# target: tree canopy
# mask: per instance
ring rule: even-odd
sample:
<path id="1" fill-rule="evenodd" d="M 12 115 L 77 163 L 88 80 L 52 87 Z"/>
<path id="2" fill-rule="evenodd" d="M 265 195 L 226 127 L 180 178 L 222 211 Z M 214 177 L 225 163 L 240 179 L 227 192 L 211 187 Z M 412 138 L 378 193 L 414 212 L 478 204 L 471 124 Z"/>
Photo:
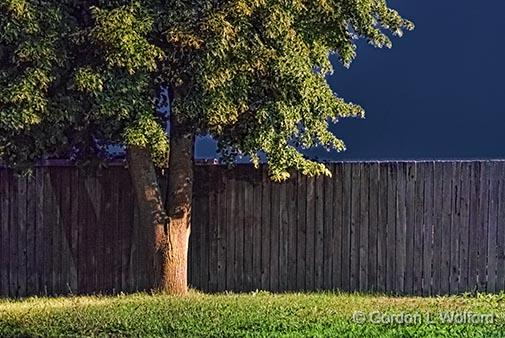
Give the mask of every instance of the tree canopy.
<path id="1" fill-rule="evenodd" d="M 260 152 L 266 155 L 272 178 L 278 180 L 288 178 L 290 169 L 297 169 L 308 175 L 327 173 L 325 166 L 305 158 L 300 150 L 318 145 L 339 150 L 345 149 L 343 141 L 329 131 L 328 124 L 344 117 L 363 117 L 363 109 L 336 96 L 324 78 L 333 71 L 329 55 L 336 53 L 343 66 L 349 66 L 356 54 L 355 39 L 364 38 L 377 47 L 391 47 L 390 34 L 401 36 L 404 30 L 411 30 L 414 25 L 388 6 L 386 0 L 198 0 L 98 1 L 72 0 L 54 1 L 0 0 L 0 159 L 15 167 L 27 167 L 44 156 L 97 157 L 105 144 L 116 143 L 146 147 L 155 163 L 164 164 L 169 150 L 169 140 L 164 130 L 164 122 L 156 112 L 160 99 L 160 88 L 169 88 L 173 95 L 171 110 L 196 135 L 209 134 L 218 141 L 220 154 L 224 160 L 231 161 L 239 154 L 249 155 L 257 164 Z"/>

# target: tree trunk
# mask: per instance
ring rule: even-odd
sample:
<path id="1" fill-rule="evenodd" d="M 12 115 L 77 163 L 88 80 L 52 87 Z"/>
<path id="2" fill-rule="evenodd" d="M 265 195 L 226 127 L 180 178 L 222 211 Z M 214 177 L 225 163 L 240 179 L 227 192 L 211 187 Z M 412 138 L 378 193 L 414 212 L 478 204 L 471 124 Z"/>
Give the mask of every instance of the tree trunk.
<path id="1" fill-rule="evenodd" d="M 129 166 L 139 212 L 141 226 L 136 231 L 139 246 L 146 249 L 146 257 L 140 257 L 141 261 L 146 261 L 145 265 L 140 264 L 140 275 L 161 291 L 170 294 L 187 294 L 188 286 L 187 272 L 192 200 L 193 174 L 194 134 L 188 126 L 178 121 L 177 117 L 171 114 L 170 129 L 170 149 L 168 179 L 168 193 L 165 207 L 162 200 L 158 181 L 153 164 L 147 149 L 133 146 L 128 147 L 128 158 Z"/>
<path id="2" fill-rule="evenodd" d="M 162 279 L 161 284 L 163 291 L 170 294 L 187 294 L 188 286 L 187 272 L 189 239 L 191 227 L 191 220 L 193 177 L 194 135 L 190 128 L 179 121 L 172 111 L 170 125 L 170 149 L 167 203 L 167 212 L 169 219 L 169 224 L 167 234 L 166 250 L 164 252 L 164 262 Z"/>
<path id="3" fill-rule="evenodd" d="M 138 275 L 134 276 L 138 289 L 151 288 L 160 284 L 163 261 L 163 254 L 166 244 L 165 230 L 168 220 L 161 196 L 159 185 L 155 169 L 148 150 L 142 147 L 134 146 L 129 146 L 127 154 L 129 169 L 139 213 L 139 227 L 134 230 L 134 237 L 133 244 L 142 249 L 138 250 L 139 258 L 142 263 L 136 268 Z"/>

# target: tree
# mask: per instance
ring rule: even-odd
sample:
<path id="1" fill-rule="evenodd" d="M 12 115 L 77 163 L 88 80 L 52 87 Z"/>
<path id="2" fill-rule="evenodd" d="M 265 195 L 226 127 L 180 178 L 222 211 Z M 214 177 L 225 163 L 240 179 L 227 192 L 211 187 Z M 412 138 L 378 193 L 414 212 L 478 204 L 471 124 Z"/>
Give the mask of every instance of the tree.
<path id="1" fill-rule="evenodd" d="M 319 145 L 341 151 L 345 144 L 328 130 L 328 124 L 344 117 L 364 117 L 362 108 L 335 96 L 324 77 L 333 71 L 329 56 L 334 52 L 345 66 L 349 66 L 356 54 L 355 39 L 363 38 L 376 47 L 392 46 L 387 32 L 401 36 L 403 31 L 413 29 L 413 24 L 388 7 L 386 0 L 212 0 L 132 1 L 72 0 L 54 1 L 0 0 L 0 159 L 12 167 L 27 168 L 44 156 L 70 156 L 77 159 L 96 159 L 103 155 L 104 144 L 126 144 L 128 162 L 142 221 L 143 238 L 151 249 L 145 272 L 154 274 L 162 291 L 184 294 L 187 289 L 186 265 L 191 213 L 194 139 L 198 135 L 210 135 L 218 141 L 220 157 L 226 162 L 233 162 L 237 155 L 248 155 L 257 166 L 263 153 L 273 180 L 283 180 L 289 177 L 289 170 L 296 169 L 307 175 L 330 174 L 324 165 L 310 160 L 303 155 L 303 149 Z M 165 134 L 163 121 L 155 111 L 160 102 L 162 87 L 171 92 L 170 135 Z M 165 165 L 169 157 L 169 196 L 166 207 L 161 201 L 155 167 Z"/>

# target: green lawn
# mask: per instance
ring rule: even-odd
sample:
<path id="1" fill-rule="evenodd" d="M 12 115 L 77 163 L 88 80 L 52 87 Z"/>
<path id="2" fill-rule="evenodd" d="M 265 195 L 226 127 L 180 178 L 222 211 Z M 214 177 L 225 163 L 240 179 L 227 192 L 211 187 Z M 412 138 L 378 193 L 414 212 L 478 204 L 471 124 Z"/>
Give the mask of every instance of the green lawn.
<path id="1" fill-rule="evenodd" d="M 395 297 L 331 293 L 291 294 L 272 294 L 264 292 L 237 295 L 232 294 L 209 295 L 192 292 L 188 297 L 154 296 L 142 294 L 106 297 L 31 298 L 23 300 L 0 300 L 0 337 L 76 336 L 81 337 L 109 336 L 158 337 L 324 337 L 406 337 L 413 336 L 453 337 L 460 336 L 483 337 L 505 337 L 505 294 L 497 295 L 460 296 L 425 298 L 417 297 Z M 446 323 L 452 320 L 473 321 L 473 323 Z M 456 312 L 460 317 L 451 317 Z M 411 320 L 410 324 L 402 323 Z"/>

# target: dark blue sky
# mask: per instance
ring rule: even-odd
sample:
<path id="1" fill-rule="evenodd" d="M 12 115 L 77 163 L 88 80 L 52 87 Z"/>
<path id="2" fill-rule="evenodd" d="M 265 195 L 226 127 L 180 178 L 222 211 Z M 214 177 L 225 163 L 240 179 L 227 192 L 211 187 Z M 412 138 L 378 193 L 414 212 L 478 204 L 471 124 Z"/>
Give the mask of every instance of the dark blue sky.
<path id="1" fill-rule="evenodd" d="M 362 42 L 358 43 L 358 57 L 348 70 L 337 64 L 329 82 L 338 95 L 348 100 L 362 105 L 367 110 L 366 120 L 343 120 L 331 129 L 346 142 L 348 150 L 339 154 L 320 150 L 310 151 L 309 154 L 323 160 L 371 159 L 436 159 L 505 158 L 505 18 L 505 0 L 492 0 L 484 2 L 464 0 L 429 0 L 419 1 L 397 0 L 389 2 L 391 7 L 398 9 L 403 16 L 415 22 L 417 28 L 400 39 L 395 37 L 393 49 L 378 50 Z M 215 148 L 210 140 L 200 140 L 197 146 L 197 157 L 215 157 Z"/>

